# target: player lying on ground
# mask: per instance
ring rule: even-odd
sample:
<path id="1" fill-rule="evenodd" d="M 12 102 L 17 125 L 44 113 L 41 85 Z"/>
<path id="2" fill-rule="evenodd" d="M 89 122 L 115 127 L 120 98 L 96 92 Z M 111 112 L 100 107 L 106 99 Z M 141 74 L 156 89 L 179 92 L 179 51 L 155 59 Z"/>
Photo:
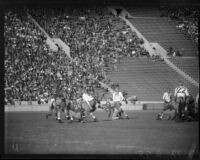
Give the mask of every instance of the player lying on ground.
<path id="1" fill-rule="evenodd" d="M 96 99 L 94 99 L 94 104 L 90 106 L 81 98 L 80 98 L 76 100 L 74 100 L 69 106 L 68 104 L 67 111 L 69 113 L 70 121 L 71 122 L 75 120 L 77 120 L 84 123 L 84 122 L 93 121 L 97 121 L 97 119 L 93 114 L 93 112 L 97 109 L 100 104 L 98 103 Z"/>
<path id="2" fill-rule="evenodd" d="M 157 115 L 157 120 L 164 120 L 165 119 L 170 120 L 174 120 L 176 117 L 176 110 L 173 105 L 169 105 L 165 107 L 162 112 Z"/>
<path id="3" fill-rule="evenodd" d="M 102 99 L 104 95 L 104 94 L 100 97 L 96 95 L 91 91 L 87 90 L 89 91 L 84 90 L 82 96 L 78 101 L 78 105 L 80 109 L 81 107 L 82 113 L 82 118 L 83 118 L 82 122 L 87 122 L 89 119 L 89 122 L 91 117 L 92 119 L 92 121 L 97 121 L 97 119 L 94 115 L 93 113 L 95 112 L 98 107 L 99 109 L 101 105 L 100 102 Z"/>
<path id="4" fill-rule="evenodd" d="M 184 121 L 191 121 L 198 120 L 198 114 L 195 108 L 195 101 L 192 95 L 188 95 L 190 96 L 187 96 L 185 102 L 186 100 L 186 105 L 184 106 L 186 106 L 182 112 L 181 120 Z M 162 112 L 157 115 L 157 120 L 161 120 L 166 119 L 171 120 L 169 119 L 173 120 L 177 120 L 177 119 L 179 120 L 178 108 L 177 109 L 175 103 L 175 98 L 172 98 L 171 102 L 169 103 L 164 103 L 164 108 Z"/>
<path id="5" fill-rule="evenodd" d="M 50 103 L 49 112 L 50 113 L 46 114 L 46 118 L 47 118 L 52 115 L 55 114 L 59 122 L 61 122 L 61 113 L 65 112 L 64 113 L 66 118 L 69 119 L 70 119 L 71 123 L 74 120 L 85 122 L 89 120 L 89 117 L 92 117 L 94 121 L 97 121 L 96 117 L 93 114 L 93 113 L 100 104 L 98 99 L 92 97 L 93 99 L 87 102 L 88 101 L 85 101 L 81 98 L 71 101 L 65 99 L 60 95 L 58 96 L 54 96 L 57 98 L 52 98 L 51 102 Z"/>
<path id="6" fill-rule="evenodd" d="M 126 112 L 118 105 L 115 104 L 117 103 L 115 103 L 110 99 L 109 98 L 106 102 L 106 104 L 101 105 L 101 108 L 108 112 L 108 118 L 109 120 L 112 114 L 112 118 L 113 120 L 118 119 L 122 119 L 123 117 L 122 118 L 123 114 L 127 119 L 129 118 Z"/>
<path id="7" fill-rule="evenodd" d="M 168 120 L 173 119 L 175 118 L 177 113 L 176 114 L 177 110 L 176 108 L 175 110 L 175 104 L 174 106 L 175 100 L 173 98 L 169 88 L 168 87 L 163 95 L 162 99 L 164 100 L 163 107 L 163 111 L 157 115 L 157 120 L 168 119 Z"/>
<path id="8" fill-rule="evenodd" d="M 80 101 L 80 99 L 76 100 L 71 101 L 70 105 L 67 106 L 67 111 L 69 115 L 70 119 L 70 123 L 71 122 L 75 120 L 82 121 L 83 117 L 83 112 L 82 108 L 80 108 L 78 104 Z"/>
<path id="9" fill-rule="evenodd" d="M 89 91 L 84 90 L 82 97 L 82 98 L 77 99 L 77 105 L 76 105 L 80 112 L 82 112 L 81 115 L 81 122 L 86 122 L 89 120 L 90 122 L 90 117 L 94 120 L 92 121 L 97 121 L 96 117 L 93 115 L 94 111 L 96 111 L 97 108 L 101 108 L 106 110 L 110 113 L 108 113 L 108 118 L 110 118 L 112 112 L 113 114 L 112 119 L 117 119 L 122 118 L 122 115 L 125 115 L 126 118 L 129 118 L 125 111 L 121 108 L 121 103 L 110 101 L 108 100 L 106 104 L 107 105 L 101 105 L 100 102 L 102 99 L 104 95 L 104 93 L 101 97 L 95 96 L 93 97 L 91 92 Z M 73 111 L 77 112 L 74 110 L 73 110 Z"/>

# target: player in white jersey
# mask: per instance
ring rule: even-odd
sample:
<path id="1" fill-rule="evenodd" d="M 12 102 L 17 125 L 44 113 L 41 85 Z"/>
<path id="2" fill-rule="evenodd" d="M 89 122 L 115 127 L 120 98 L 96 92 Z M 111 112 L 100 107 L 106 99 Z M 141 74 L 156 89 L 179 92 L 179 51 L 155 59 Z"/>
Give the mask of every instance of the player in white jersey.
<path id="1" fill-rule="evenodd" d="M 54 105 L 55 100 L 56 99 L 52 97 L 50 101 L 50 104 L 51 106 Z"/>
<path id="2" fill-rule="evenodd" d="M 92 107 L 91 107 L 94 99 L 92 95 L 90 95 L 86 92 L 84 92 L 82 96 L 82 98 L 85 102 L 86 101 L 89 106 L 89 108 L 90 106 L 92 110 Z"/>
<path id="3" fill-rule="evenodd" d="M 112 93 L 112 99 L 114 103 L 115 109 L 114 107 L 114 112 L 112 118 L 113 119 L 119 119 L 119 117 L 117 117 L 117 115 L 123 113 L 127 119 L 128 117 L 128 116 L 126 112 L 121 108 L 122 102 L 124 99 L 122 92 L 120 92 L 118 86 L 114 89 L 116 90 Z"/>
<path id="4" fill-rule="evenodd" d="M 199 119 L 199 92 L 198 92 L 195 99 L 195 110 L 196 118 Z"/>
<path id="5" fill-rule="evenodd" d="M 52 115 L 55 109 L 55 100 L 54 96 L 52 96 L 50 101 L 49 112 L 50 113 L 46 114 L 46 118 L 47 118 Z M 56 117 L 56 112 L 55 115 Z"/>
<path id="6" fill-rule="evenodd" d="M 91 93 L 92 92 L 87 92 L 85 89 L 82 95 L 82 98 L 88 105 L 90 109 L 89 113 L 96 122 L 96 118 L 93 114 L 94 110 L 96 110 L 96 103 L 94 98 Z M 84 114 L 83 116 L 85 116 Z"/>
<path id="7" fill-rule="evenodd" d="M 195 109 L 198 113 L 199 101 L 199 92 L 198 92 L 195 99 L 195 108 L 197 109 Z"/>
<path id="8" fill-rule="evenodd" d="M 165 115 L 169 115 L 164 113 L 166 112 L 164 111 L 169 111 L 167 110 L 173 111 L 171 110 L 175 111 L 175 109 L 173 105 L 172 104 L 172 95 L 170 89 L 171 88 L 167 88 L 162 97 L 163 101 L 164 99 L 163 107 L 163 111 L 162 112 L 158 114 L 157 119 L 158 120 L 162 120 L 164 116 Z M 168 119 L 172 118 L 170 117 L 172 116 L 168 116 Z M 173 118 L 175 116 L 174 114 Z M 175 115 L 175 112 L 174 113 Z"/>
<path id="9" fill-rule="evenodd" d="M 174 94 L 176 103 L 176 108 L 178 112 L 178 117 L 180 121 L 184 115 L 186 102 L 186 97 L 190 95 L 189 94 L 188 89 L 184 86 L 182 82 L 179 82 L 179 86 L 175 88 Z"/>

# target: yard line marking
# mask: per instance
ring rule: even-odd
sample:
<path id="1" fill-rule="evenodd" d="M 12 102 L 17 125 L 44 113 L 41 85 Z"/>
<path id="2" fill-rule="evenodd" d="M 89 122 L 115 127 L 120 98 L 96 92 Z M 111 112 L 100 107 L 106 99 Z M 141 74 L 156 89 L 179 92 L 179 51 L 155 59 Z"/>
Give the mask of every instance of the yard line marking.
<path id="1" fill-rule="evenodd" d="M 144 147 L 129 145 L 118 145 L 114 147 L 119 148 L 128 148 L 126 149 L 130 148 L 128 149 L 133 148 L 134 148 L 138 150 L 137 152 L 140 153 L 140 152 L 143 153 L 150 153 L 148 154 L 152 153 L 156 153 L 159 154 L 163 152 L 164 153 L 167 151 L 163 149 L 156 150 L 156 152 L 154 148 L 152 151 L 152 148 Z"/>
<path id="2" fill-rule="evenodd" d="M 113 147 L 117 149 L 134 149 L 137 153 L 141 153 L 152 154 L 152 153 L 159 154 L 165 153 L 174 154 L 178 154 L 183 153 L 179 150 L 174 151 L 168 151 L 164 149 L 158 148 L 160 149 L 153 148 L 153 149 L 148 147 L 144 147 L 132 145 L 123 145 L 125 144 L 119 145 L 109 144 L 110 147 Z M 73 141 L 68 140 L 70 141 L 65 141 L 65 143 L 72 144 L 76 144 L 91 145 L 108 146 L 108 144 L 102 143 L 98 141 L 92 140 L 94 141 L 79 141 L 73 140 L 75 141 L 71 140 Z M 190 148 L 195 148 L 196 146 L 195 144 L 195 147 L 193 143 L 193 146 Z"/>
<path id="3" fill-rule="evenodd" d="M 65 143 L 69 143 L 80 144 L 93 144 L 93 142 L 85 141 L 65 141 Z"/>
<path id="4" fill-rule="evenodd" d="M 116 148 L 137 148 L 136 146 L 132 146 L 128 145 L 130 146 L 126 145 L 117 145 Z"/>
<path id="5" fill-rule="evenodd" d="M 80 143 L 80 141 L 65 141 L 65 143 Z"/>

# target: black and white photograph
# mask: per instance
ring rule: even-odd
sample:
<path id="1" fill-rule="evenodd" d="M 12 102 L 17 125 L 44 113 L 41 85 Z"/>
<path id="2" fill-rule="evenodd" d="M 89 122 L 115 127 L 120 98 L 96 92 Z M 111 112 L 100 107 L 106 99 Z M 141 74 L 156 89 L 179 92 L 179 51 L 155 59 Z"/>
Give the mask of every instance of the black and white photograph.
<path id="1" fill-rule="evenodd" d="M 198 47 L 200 6 L 199 0 L 143 0 L 139 1 L 133 0 L 52 0 L 46 1 L 4 0 L 2 4 L 3 20 L 3 42 L 4 94 L 3 99 L 4 107 L 3 130 L 4 140 L 3 144 L 4 152 L 3 157 L 11 158 L 15 156 L 30 157 L 43 155 L 49 158 L 62 156 L 66 158 L 88 158 L 92 156 L 96 158 L 110 158 L 117 159 L 126 157 L 133 158 L 139 157 L 163 159 L 167 157 L 171 159 L 191 160 L 199 159 L 199 51 Z"/>

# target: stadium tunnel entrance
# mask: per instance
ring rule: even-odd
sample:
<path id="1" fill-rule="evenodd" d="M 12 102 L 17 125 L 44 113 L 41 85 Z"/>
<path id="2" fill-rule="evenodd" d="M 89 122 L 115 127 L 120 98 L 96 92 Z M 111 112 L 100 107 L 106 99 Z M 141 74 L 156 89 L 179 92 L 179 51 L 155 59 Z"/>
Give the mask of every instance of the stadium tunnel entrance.
<path id="1" fill-rule="evenodd" d="M 123 17 L 127 19 L 130 17 L 128 13 L 124 8 L 120 6 L 115 6 L 117 7 L 113 7 L 114 12 L 113 10 L 112 12 L 114 15 L 119 17 L 119 16 Z"/>
<path id="2" fill-rule="evenodd" d="M 120 8 L 115 8 L 116 12 L 117 12 L 117 16 L 118 16 L 122 13 L 122 9 Z"/>

